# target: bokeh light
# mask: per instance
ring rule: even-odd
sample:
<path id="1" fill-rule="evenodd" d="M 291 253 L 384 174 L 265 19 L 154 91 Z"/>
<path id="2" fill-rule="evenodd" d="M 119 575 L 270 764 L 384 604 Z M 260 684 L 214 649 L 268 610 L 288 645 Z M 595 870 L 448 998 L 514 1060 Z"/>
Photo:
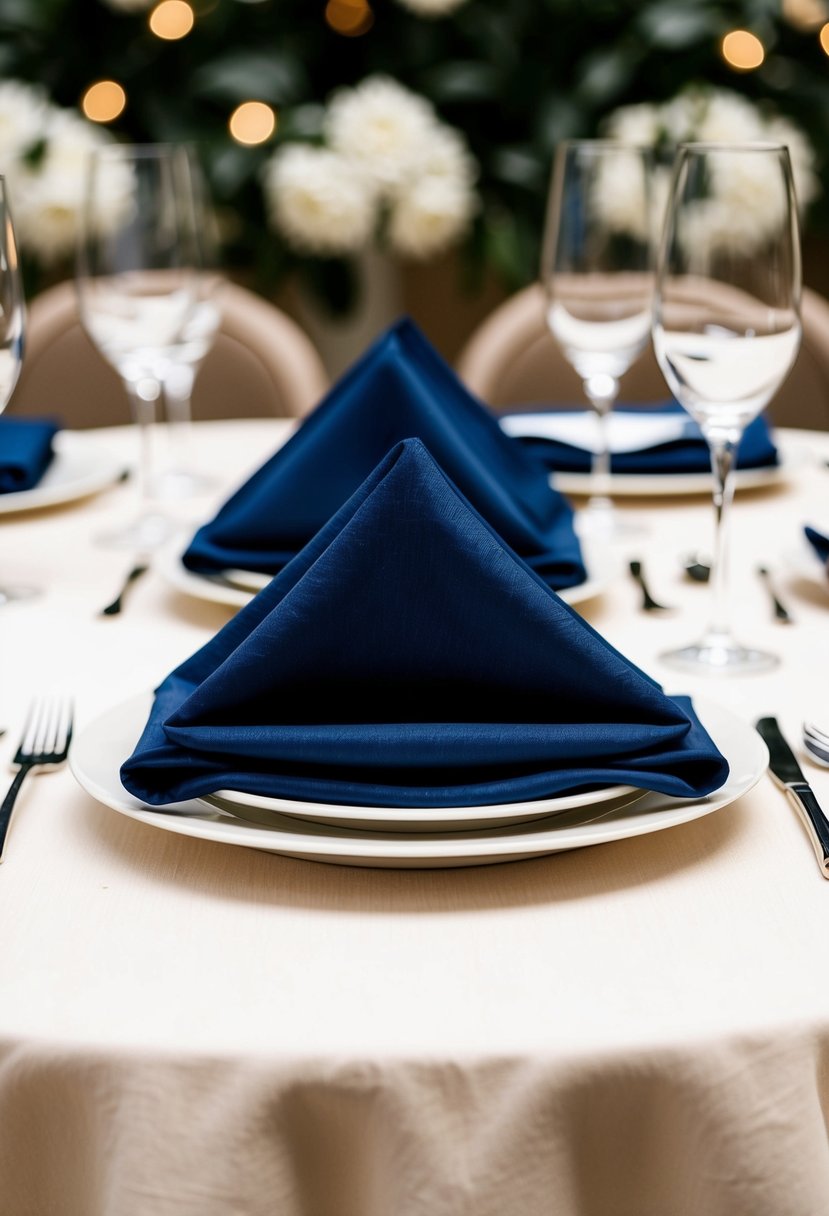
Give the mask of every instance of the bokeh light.
<path id="1" fill-rule="evenodd" d="M 255 145 L 267 141 L 276 130 L 276 115 L 271 106 L 259 101 L 246 101 L 238 106 L 233 112 L 229 120 L 229 128 L 231 136 L 236 142 L 247 145 Z"/>
<path id="2" fill-rule="evenodd" d="M 342 35 L 348 37 L 357 37 L 367 32 L 372 26 L 374 22 L 374 14 L 367 0 L 328 0 L 325 10 L 325 19 L 330 28 Z"/>
<path id="3" fill-rule="evenodd" d="M 821 29 L 819 37 L 821 46 L 824 52 L 829 56 L 829 23 L 827 23 Z"/>
<path id="4" fill-rule="evenodd" d="M 101 80 L 89 86 L 82 97 L 81 108 L 86 117 L 92 121 L 100 123 L 107 123 L 112 121 L 120 115 L 126 106 L 126 94 L 122 86 L 113 80 Z"/>
<path id="5" fill-rule="evenodd" d="M 765 56 L 765 51 L 762 43 L 759 38 L 748 30 L 738 29 L 730 32 L 724 36 L 721 46 L 722 55 L 728 65 L 736 70 L 743 71 L 754 70 L 763 63 Z"/>
<path id="6" fill-rule="evenodd" d="M 177 40 L 184 37 L 192 30 L 194 23 L 194 13 L 192 7 L 184 0 L 162 0 L 151 12 L 149 18 L 149 27 L 156 36 L 165 40 Z"/>

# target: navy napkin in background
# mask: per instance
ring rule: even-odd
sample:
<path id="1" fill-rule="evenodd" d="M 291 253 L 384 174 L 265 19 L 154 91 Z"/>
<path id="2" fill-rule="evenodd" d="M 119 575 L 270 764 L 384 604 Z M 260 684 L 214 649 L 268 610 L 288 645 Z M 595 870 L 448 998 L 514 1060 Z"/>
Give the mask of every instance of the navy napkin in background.
<path id="1" fill-rule="evenodd" d="M 18 492 L 35 488 L 53 459 L 53 439 L 61 425 L 54 419 L 40 419 L 18 418 L 5 416 L 0 418 L 0 494 Z"/>
<path id="2" fill-rule="evenodd" d="M 684 697 L 672 698 L 592 629 L 511 550 L 448 478 L 419 439 L 396 444 L 353 496 L 289 565 L 215 636 L 160 684 L 142 738 L 120 771 L 124 787 L 154 806 L 227 788 L 255 794 L 352 805 L 439 806 L 499 804 L 623 782 L 681 796 L 702 796 L 723 784 L 729 768 Z"/>
<path id="3" fill-rule="evenodd" d="M 812 526 L 808 525 L 804 527 L 804 533 L 807 539 L 818 558 L 825 563 L 829 562 L 829 537 Z"/>
<path id="4" fill-rule="evenodd" d="M 709 448 L 697 424 L 676 400 L 649 406 L 619 405 L 612 413 L 669 418 L 676 416 L 683 419 L 685 425 L 678 437 L 636 450 L 611 453 L 611 472 L 618 474 L 668 474 L 708 472 L 711 467 Z M 515 409 L 502 416 L 502 425 L 524 447 L 542 460 L 550 471 L 571 472 L 589 472 L 592 455 L 585 449 L 560 440 L 532 433 L 534 418 L 544 416 L 548 412 L 534 408 L 530 409 Z M 779 455 L 767 420 L 761 414 L 747 426 L 738 450 L 737 468 L 759 468 L 775 466 L 779 463 Z M 515 425 L 520 418 L 521 435 L 515 434 Z"/>
<path id="5" fill-rule="evenodd" d="M 586 573 L 569 503 L 551 487 L 543 464 L 503 434 L 495 419 L 468 390 L 416 326 L 405 318 L 382 335 L 324 398 L 293 435 L 195 534 L 182 558 L 186 568 L 204 573 L 233 567 L 275 574 L 301 549 L 354 492 L 394 444 L 410 436 L 424 440 L 434 458 L 498 533 L 556 590 L 584 583 Z"/>

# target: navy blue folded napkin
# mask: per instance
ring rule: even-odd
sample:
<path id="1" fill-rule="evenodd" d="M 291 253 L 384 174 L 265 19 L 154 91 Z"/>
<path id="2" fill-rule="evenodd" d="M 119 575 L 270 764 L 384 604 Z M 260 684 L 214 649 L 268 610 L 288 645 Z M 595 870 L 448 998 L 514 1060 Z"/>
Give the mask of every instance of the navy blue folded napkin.
<path id="1" fill-rule="evenodd" d="M 829 562 L 829 537 L 812 526 L 806 525 L 803 530 L 806 538 L 817 556 L 824 564 Z"/>
<path id="2" fill-rule="evenodd" d="M 228 788 L 255 794 L 350 805 L 439 806 L 498 804 L 623 783 L 683 796 L 702 796 L 723 784 L 729 767 L 696 717 L 688 697 L 671 697 L 592 629 L 524 563 L 462 495 L 418 439 L 396 444 L 358 490 L 291 563 L 203 647 L 159 685 L 148 722 L 120 777 L 128 791 L 155 806 Z"/>
<path id="3" fill-rule="evenodd" d="M 569 503 L 551 487 L 543 464 L 509 440 L 485 407 L 471 395 L 445 361 L 411 321 L 405 318 L 384 333 L 323 399 L 287 443 L 256 472 L 193 537 L 182 559 L 187 568 L 202 573 L 236 567 L 271 574 L 280 570 L 347 500 L 395 443 L 411 436 L 422 439 L 440 465 L 500 535 L 553 587 L 559 590 L 585 582 L 586 573 Z"/>
<path id="4" fill-rule="evenodd" d="M 621 450 L 611 451 L 611 472 L 618 474 L 670 474 L 708 472 L 711 468 L 709 448 L 697 424 L 677 401 L 671 401 L 648 406 L 620 405 L 611 412 L 611 427 L 617 424 Z M 571 421 L 579 425 L 586 416 L 585 411 L 544 411 L 534 407 L 530 410 L 512 410 L 500 418 L 502 429 L 544 462 L 548 470 L 564 472 L 589 472 L 592 456 L 587 448 L 567 440 L 563 434 L 545 435 L 545 420 L 565 426 Z M 772 467 L 779 463 L 779 454 L 767 421 L 761 414 L 747 426 L 738 449 L 737 467 L 742 469 Z M 648 421 L 654 422 L 653 438 L 648 438 L 648 428 L 641 425 Z M 625 430 L 631 431 L 633 447 L 625 440 Z M 637 442 L 637 436 L 641 436 L 641 446 Z"/>
<path id="5" fill-rule="evenodd" d="M 61 425 L 54 419 L 27 419 L 3 416 L 0 420 L 0 494 L 30 490 L 38 484 L 53 458 L 53 439 Z"/>

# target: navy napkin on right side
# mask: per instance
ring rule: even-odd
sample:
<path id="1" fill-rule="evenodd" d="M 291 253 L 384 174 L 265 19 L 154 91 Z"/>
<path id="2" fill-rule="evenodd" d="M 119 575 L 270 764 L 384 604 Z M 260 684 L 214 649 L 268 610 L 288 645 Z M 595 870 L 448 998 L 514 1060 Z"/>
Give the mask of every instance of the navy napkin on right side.
<path id="1" fill-rule="evenodd" d="M 698 425 L 676 400 L 648 406 L 618 404 L 611 413 L 611 423 L 629 420 L 635 424 L 650 420 L 658 423 L 676 421 L 675 433 L 641 445 L 611 452 L 611 472 L 615 474 L 654 475 L 711 472 L 711 460 L 708 446 Z M 522 410 L 517 407 L 500 416 L 502 429 L 543 462 L 550 471 L 588 473 L 592 456 L 586 448 L 564 438 L 568 413 L 578 423 L 587 411 L 546 411 L 542 409 Z M 769 424 L 761 414 L 747 426 L 738 449 L 736 467 L 742 469 L 774 467 L 779 463 L 779 455 Z M 552 436 L 543 433 L 543 420 L 547 418 L 564 425 L 562 433 Z"/>
<path id="2" fill-rule="evenodd" d="M 61 425 L 53 419 L 20 418 L 5 416 L 0 418 L 0 494 L 24 491 L 34 488 L 42 478 L 53 458 L 53 440 Z"/>
<path id="3" fill-rule="evenodd" d="M 390 451 L 350 499 L 290 564 L 204 646 L 160 683 L 142 737 L 120 771 L 125 788 L 155 806 L 226 789 L 317 802 L 398 807 L 500 804 L 623 783 L 685 797 L 700 797 L 723 785 L 729 767 L 685 697 L 672 697 L 588 625 L 524 563 L 472 506 L 417 439 L 407 439 Z"/>
<path id="4" fill-rule="evenodd" d="M 805 525 L 804 530 L 805 536 L 818 558 L 825 563 L 829 562 L 829 535 L 825 534 L 816 528 L 810 525 Z"/>
<path id="5" fill-rule="evenodd" d="M 275 575 L 314 535 L 361 484 L 395 443 L 411 437 L 420 438 L 456 485 L 512 548 L 555 590 L 583 584 L 586 572 L 569 502 L 551 486 L 543 464 L 502 433 L 496 420 L 466 387 L 413 322 L 405 318 L 384 332 L 330 391 L 287 442 L 260 467 L 193 536 L 182 558 L 185 567 L 201 574 L 235 567 Z"/>

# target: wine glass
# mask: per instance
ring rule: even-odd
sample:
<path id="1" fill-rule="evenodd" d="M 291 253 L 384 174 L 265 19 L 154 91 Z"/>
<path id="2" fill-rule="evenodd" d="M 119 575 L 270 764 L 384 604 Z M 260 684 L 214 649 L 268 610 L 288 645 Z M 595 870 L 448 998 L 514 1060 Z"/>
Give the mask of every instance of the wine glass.
<path id="1" fill-rule="evenodd" d="M 97 149 L 91 154 L 79 234 L 76 280 L 82 324 L 96 347 L 120 375 L 128 395 L 139 436 L 139 515 L 126 526 L 100 537 L 104 543 L 146 552 L 165 542 L 173 531 L 173 522 L 158 508 L 154 478 L 154 449 L 156 412 L 169 362 L 196 306 L 197 255 L 194 213 L 187 194 L 186 147 L 177 145 L 113 145 Z"/>
<path id="2" fill-rule="evenodd" d="M 25 319 L 25 303 L 14 228 L 5 178 L 0 175 L 0 413 L 6 408 L 19 376 L 23 358 Z M 17 600 L 30 598 L 38 593 L 36 589 L 28 586 L 4 584 L 0 588 L 0 605 Z"/>
<path id="3" fill-rule="evenodd" d="M 187 453 L 191 450 L 192 394 L 197 375 L 204 359 L 214 344 L 221 322 L 221 305 L 220 290 L 222 278 L 219 268 L 219 243 L 215 217 L 204 175 L 194 148 L 188 147 L 185 163 L 186 179 L 181 185 L 188 205 L 192 208 L 196 258 L 195 306 L 175 346 L 168 351 L 163 382 L 163 394 L 171 463 L 157 477 L 156 488 L 160 498 L 184 498 L 210 489 L 213 483 L 211 478 L 189 467 Z"/>
<path id="4" fill-rule="evenodd" d="M 597 421 L 591 471 L 591 494 L 577 521 L 580 532 L 611 537 L 623 532 L 610 496 L 610 454 L 608 418 L 619 392 L 619 381 L 648 343 L 652 302 L 654 251 L 652 196 L 654 157 L 652 148 L 600 140 L 570 140 L 558 145 L 549 189 L 541 265 L 547 326 L 578 375 Z"/>
<path id="5" fill-rule="evenodd" d="M 765 670 L 777 663 L 776 656 L 740 643 L 733 636 L 729 622 L 727 584 L 727 549 L 736 450 L 747 424 L 765 408 L 793 365 L 801 339 L 800 309 L 801 265 L 797 210 L 789 155 L 786 147 L 761 143 L 736 145 L 687 143 L 677 150 L 658 264 L 653 316 L 653 341 L 657 361 L 675 397 L 698 423 L 710 449 L 714 486 L 715 536 L 712 581 L 713 608 L 710 623 L 699 641 L 662 655 L 667 664 L 700 672 L 725 673 Z"/>

